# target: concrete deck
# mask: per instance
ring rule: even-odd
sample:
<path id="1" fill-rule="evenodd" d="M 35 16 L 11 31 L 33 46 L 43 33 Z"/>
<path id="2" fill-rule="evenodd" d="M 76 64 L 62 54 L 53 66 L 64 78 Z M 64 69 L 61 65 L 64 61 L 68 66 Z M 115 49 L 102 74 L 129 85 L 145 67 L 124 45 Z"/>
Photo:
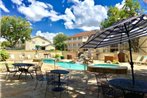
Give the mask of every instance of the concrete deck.
<path id="1" fill-rule="evenodd" d="M 35 91 L 34 89 L 35 85 L 35 79 L 33 79 L 29 76 L 26 77 L 28 78 L 23 77 L 22 76 L 20 80 L 18 80 L 18 75 L 17 75 L 14 77 L 9 77 L 7 81 L 5 78 L 5 74 L 4 69 L 0 72 L 0 86 L 1 90 L 0 94 L 0 98 L 45 98 L 45 94 L 46 82 L 43 82 L 43 84 L 41 87 L 39 84 Z M 70 71 L 69 75 L 70 75 L 68 90 L 65 91 L 60 93 L 58 92 L 54 92 L 50 90 L 47 90 L 46 97 L 47 98 L 97 98 L 97 87 L 95 77 L 94 75 L 90 73 L 86 73 L 82 71 Z M 135 78 L 138 79 L 142 80 L 147 81 L 147 65 L 136 65 L 135 63 L 134 67 L 135 73 Z M 44 72 L 48 70 L 54 69 L 54 67 L 53 65 L 45 64 L 44 64 L 42 68 L 42 69 Z M 131 78 L 131 76 L 130 71 L 129 72 L 127 75 L 113 75 L 112 79 L 113 78 L 120 77 Z M 124 66 L 128 66 L 128 69 L 130 70 L 130 66 L 128 63 L 122 63 L 119 65 Z M 55 67 L 56 68 L 60 69 L 59 68 L 59 67 Z M 147 98 L 147 96 L 144 97 Z"/>

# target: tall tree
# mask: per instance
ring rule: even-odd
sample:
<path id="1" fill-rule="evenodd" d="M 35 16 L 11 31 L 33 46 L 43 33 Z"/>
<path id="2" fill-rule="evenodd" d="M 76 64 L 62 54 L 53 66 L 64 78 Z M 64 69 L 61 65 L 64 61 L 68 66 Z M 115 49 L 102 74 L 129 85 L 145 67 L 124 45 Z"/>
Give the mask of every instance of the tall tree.
<path id="1" fill-rule="evenodd" d="M 127 18 L 135 16 L 141 13 L 138 13 L 142 10 L 140 10 L 140 6 L 137 0 L 126 0 L 124 6 L 120 9 L 119 9 L 116 7 L 110 7 L 108 11 L 108 18 L 104 21 L 101 23 L 102 27 L 103 28 L 101 29 L 106 28 L 123 19 L 127 19 Z M 138 40 L 140 39 L 134 39 L 136 40 L 132 40 L 133 48 L 135 51 L 138 51 L 138 47 L 137 46 L 139 45 Z"/>
<path id="2" fill-rule="evenodd" d="M 61 33 L 57 35 L 53 38 L 53 42 L 54 44 L 56 49 L 61 50 L 65 50 L 66 45 L 67 46 L 65 42 L 68 38 L 65 34 Z"/>
<path id="3" fill-rule="evenodd" d="M 6 40 L 10 42 L 10 46 L 8 47 L 14 47 L 20 40 L 23 44 L 25 41 L 26 40 L 27 40 L 31 38 L 31 35 L 30 37 L 32 29 L 29 22 L 24 19 L 20 17 L 10 16 L 4 16 L 0 19 L 1 23 L 1 29 L 0 27 L 1 33 L 1 37 L 5 38 Z"/>
<path id="4" fill-rule="evenodd" d="M 126 0 L 124 6 L 123 5 L 122 9 L 118 9 L 117 7 L 110 7 L 108 11 L 108 18 L 100 24 L 103 26 L 101 27 L 104 28 L 108 27 L 112 25 L 116 22 L 120 20 L 128 18 L 134 16 L 138 15 L 140 10 L 140 6 L 137 0 Z"/>

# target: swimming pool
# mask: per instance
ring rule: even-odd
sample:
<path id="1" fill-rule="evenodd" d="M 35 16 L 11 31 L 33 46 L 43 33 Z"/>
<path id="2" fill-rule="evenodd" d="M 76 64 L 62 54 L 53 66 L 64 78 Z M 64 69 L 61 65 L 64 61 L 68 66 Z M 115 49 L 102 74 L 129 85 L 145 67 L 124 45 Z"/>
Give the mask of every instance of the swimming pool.
<path id="1" fill-rule="evenodd" d="M 58 61 L 60 62 L 55 62 L 55 65 L 58 66 L 59 66 L 66 69 L 79 70 L 87 70 L 87 66 L 83 64 L 70 62 L 64 62 Z M 91 66 L 98 67 L 111 68 L 118 68 L 116 67 L 120 65 L 117 64 L 95 64 Z M 50 59 L 44 59 L 43 62 L 46 63 L 53 64 L 54 66 L 54 60 Z"/>
<path id="2" fill-rule="evenodd" d="M 58 61 L 60 62 L 55 62 L 55 65 L 58 66 L 59 66 L 66 69 L 79 70 L 87 70 L 87 66 L 83 64 L 70 62 L 64 62 Z M 53 64 L 54 66 L 54 60 L 50 59 L 44 59 L 43 62 L 46 63 Z"/>

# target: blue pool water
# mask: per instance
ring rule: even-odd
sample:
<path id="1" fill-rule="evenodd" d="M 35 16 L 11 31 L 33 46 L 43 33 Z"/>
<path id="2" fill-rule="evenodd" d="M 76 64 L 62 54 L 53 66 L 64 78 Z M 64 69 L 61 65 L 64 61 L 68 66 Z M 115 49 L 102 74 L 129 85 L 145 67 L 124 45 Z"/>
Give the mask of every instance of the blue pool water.
<path id="1" fill-rule="evenodd" d="M 55 65 L 58 66 L 59 66 L 66 69 L 79 70 L 87 70 L 87 66 L 83 64 L 70 62 L 63 62 L 59 61 L 61 62 L 55 62 Z M 120 65 L 117 64 L 96 64 L 92 66 L 104 67 L 115 68 L 118 68 L 116 67 Z M 54 66 L 54 60 L 50 59 L 44 59 L 43 62 L 46 63 L 53 64 Z"/>
<path id="2" fill-rule="evenodd" d="M 83 69 L 87 70 L 87 69 L 86 65 L 78 63 L 68 62 L 63 62 L 59 61 L 61 62 L 55 62 L 55 65 L 58 66 L 62 67 L 63 68 L 75 70 L 85 70 Z M 53 64 L 54 66 L 54 60 L 48 59 L 44 59 L 43 62 L 46 63 Z"/>

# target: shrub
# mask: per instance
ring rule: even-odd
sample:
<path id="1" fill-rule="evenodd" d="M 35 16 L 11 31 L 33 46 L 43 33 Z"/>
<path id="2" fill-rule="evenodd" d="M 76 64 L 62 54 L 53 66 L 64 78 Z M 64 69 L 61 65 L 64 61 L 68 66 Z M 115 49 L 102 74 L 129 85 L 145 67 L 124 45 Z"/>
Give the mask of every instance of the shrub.
<path id="1" fill-rule="evenodd" d="M 56 51 L 53 49 L 48 50 L 51 52 Z"/>
<path id="2" fill-rule="evenodd" d="M 119 64 L 119 61 L 115 60 L 114 59 L 112 63 L 115 64 Z"/>
<path id="3" fill-rule="evenodd" d="M 61 59 L 64 59 L 64 56 L 60 56 Z"/>
<path id="4" fill-rule="evenodd" d="M 9 58 L 9 55 L 7 51 L 3 50 L 1 50 L 0 53 L 0 61 L 7 61 L 5 60 Z"/>
<path id="5" fill-rule="evenodd" d="M 55 58 L 59 58 L 60 57 L 58 53 L 57 55 L 56 53 Z"/>

